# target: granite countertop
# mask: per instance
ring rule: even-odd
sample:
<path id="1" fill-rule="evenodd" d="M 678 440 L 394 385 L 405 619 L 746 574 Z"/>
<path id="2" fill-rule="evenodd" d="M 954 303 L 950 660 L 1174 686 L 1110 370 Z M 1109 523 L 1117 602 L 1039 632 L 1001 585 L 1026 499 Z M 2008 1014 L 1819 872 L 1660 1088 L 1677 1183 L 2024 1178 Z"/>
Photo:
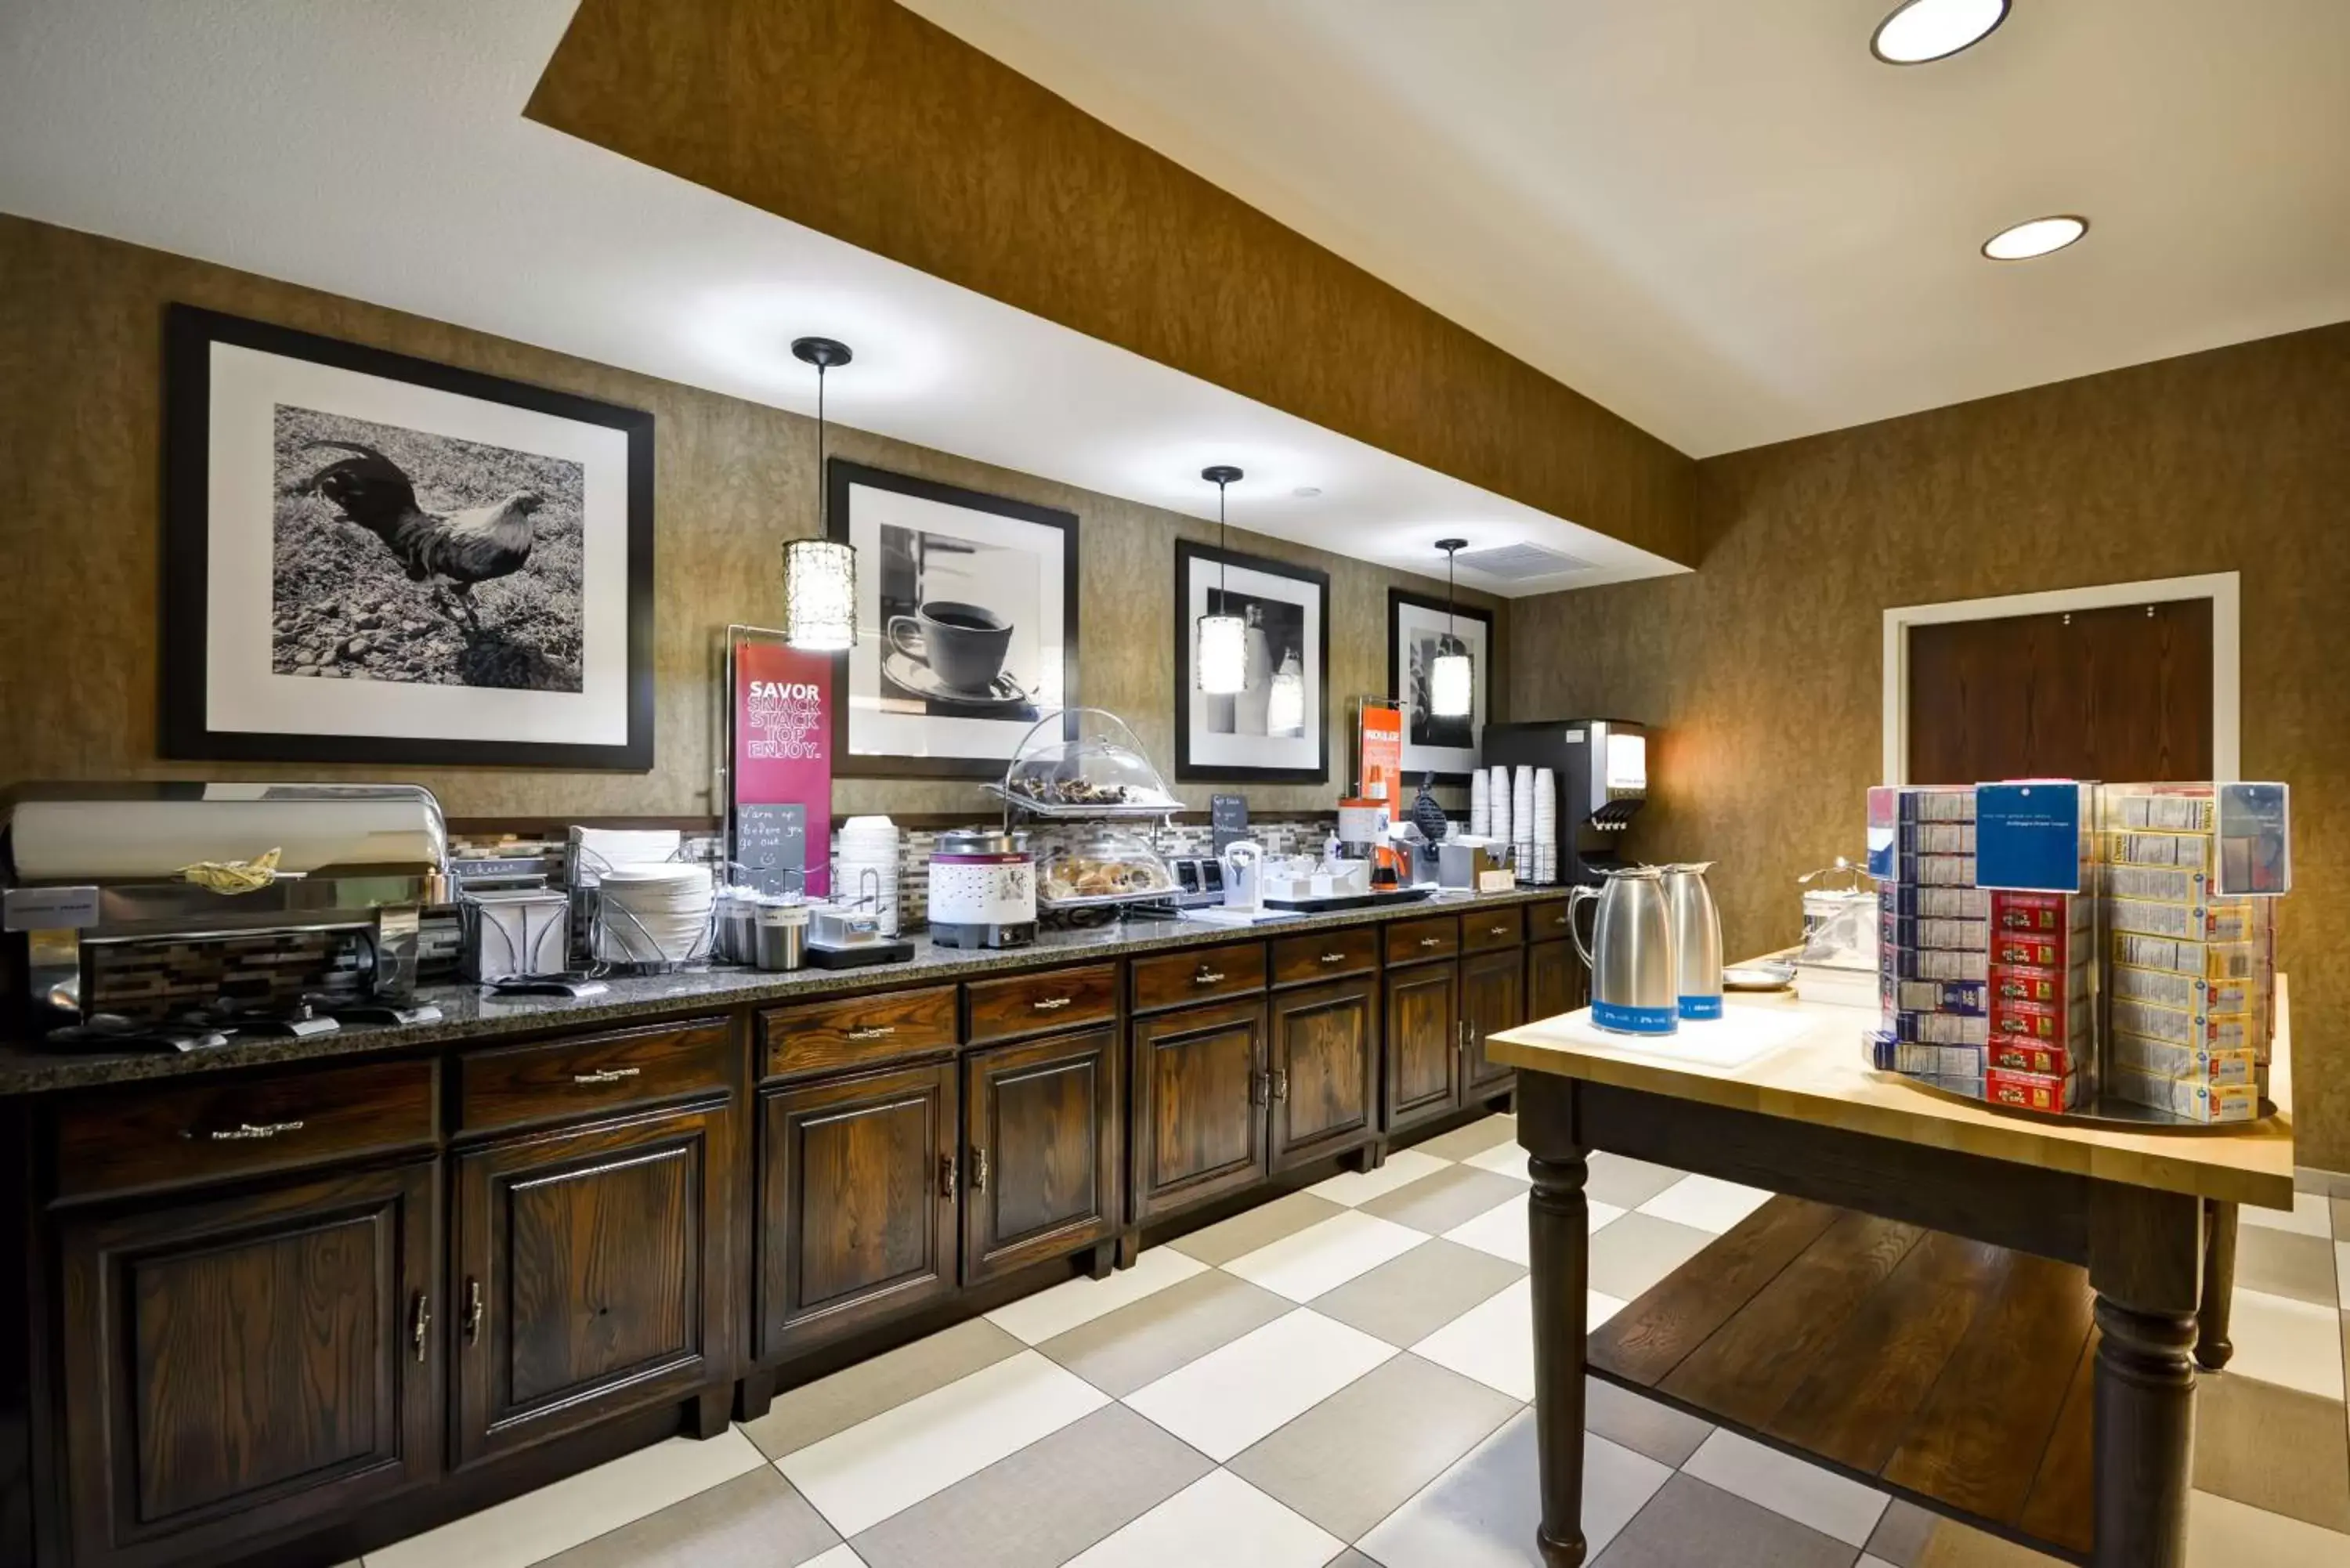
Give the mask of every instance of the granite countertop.
<path id="1" fill-rule="evenodd" d="M 441 1020 L 418 1025 L 347 1026 L 321 1036 L 234 1039 L 225 1046 L 184 1054 L 50 1050 L 22 1040 L 0 1044 L 0 1096 L 34 1094 L 265 1064 L 374 1054 L 424 1045 L 688 1015 L 697 1011 L 836 997 L 1193 947 L 1560 898 L 1565 889 L 1548 888 L 1502 894 L 1431 898 L 1399 907 L 1285 918 L 1244 929 L 1171 920 L 1145 920 L 1087 929 L 1044 931 L 1031 947 L 1000 951 L 935 947 L 923 936 L 914 936 L 912 961 L 847 971 L 808 969 L 785 974 L 723 967 L 660 976 L 611 978 L 607 992 L 588 997 L 488 998 L 471 984 L 422 985 L 416 999 L 440 1008 Z"/>

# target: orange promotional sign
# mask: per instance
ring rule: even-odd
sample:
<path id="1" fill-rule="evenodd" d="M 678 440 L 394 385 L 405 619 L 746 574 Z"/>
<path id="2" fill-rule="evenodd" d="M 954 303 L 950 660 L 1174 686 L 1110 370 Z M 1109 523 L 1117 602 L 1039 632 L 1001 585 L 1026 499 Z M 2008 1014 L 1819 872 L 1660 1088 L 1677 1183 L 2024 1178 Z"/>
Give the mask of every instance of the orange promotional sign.
<path id="1" fill-rule="evenodd" d="M 1402 813 L 1401 786 L 1402 712 L 1399 707 L 1365 704 L 1361 707 L 1357 739 L 1359 793 L 1364 799 L 1384 805 L 1390 821 L 1399 820 Z"/>

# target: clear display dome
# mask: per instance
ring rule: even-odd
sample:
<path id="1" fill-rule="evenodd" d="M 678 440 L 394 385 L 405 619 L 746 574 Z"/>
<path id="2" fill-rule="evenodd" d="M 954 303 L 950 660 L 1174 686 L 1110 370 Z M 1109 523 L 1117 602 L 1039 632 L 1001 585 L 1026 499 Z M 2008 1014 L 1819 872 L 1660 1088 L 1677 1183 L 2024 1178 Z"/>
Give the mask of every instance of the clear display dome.
<path id="1" fill-rule="evenodd" d="M 1155 815 L 1183 808 L 1148 758 L 1129 725 L 1107 710 L 1080 708 L 1045 716 L 1025 735 L 1001 784 L 991 788 L 1007 801 L 1044 816 Z"/>

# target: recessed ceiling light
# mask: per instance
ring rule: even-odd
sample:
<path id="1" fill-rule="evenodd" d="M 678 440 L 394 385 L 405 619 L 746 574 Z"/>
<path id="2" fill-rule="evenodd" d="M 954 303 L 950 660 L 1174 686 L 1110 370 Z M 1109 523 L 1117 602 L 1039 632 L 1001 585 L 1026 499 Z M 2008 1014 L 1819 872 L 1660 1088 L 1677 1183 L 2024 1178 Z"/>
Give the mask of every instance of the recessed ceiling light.
<path id="1" fill-rule="evenodd" d="M 1311 485 L 1300 485 L 1294 489 L 1293 495 L 1298 498 L 1310 498 L 1318 497 L 1322 493 L 1321 487 Z"/>
<path id="2" fill-rule="evenodd" d="M 1907 0 L 1881 22 L 1871 38 L 1871 50 L 1879 60 L 1897 65 L 1911 65 L 1946 58 L 1973 45 L 1997 28 L 2008 14 L 2010 0 Z"/>
<path id="3" fill-rule="evenodd" d="M 2016 261 L 2042 256 L 2073 244 L 2085 234 L 2089 223 L 2085 218 L 2070 214 L 2059 214 L 2033 219 L 1999 233 L 1984 243 L 1981 254 L 1994 261 Z"/>

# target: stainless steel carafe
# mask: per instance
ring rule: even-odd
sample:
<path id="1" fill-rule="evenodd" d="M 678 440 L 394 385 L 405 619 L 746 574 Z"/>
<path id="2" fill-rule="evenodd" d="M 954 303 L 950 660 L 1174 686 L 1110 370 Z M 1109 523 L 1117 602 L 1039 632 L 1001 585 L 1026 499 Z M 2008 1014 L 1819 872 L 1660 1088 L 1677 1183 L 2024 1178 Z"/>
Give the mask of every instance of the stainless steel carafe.
<path id="1" fill-rule="evenodd" d="M 1643 867 L 1608 870 L 1604 889 L 1579 886 L 1569 894 L 1570 928 L 1577 949 L 1592 973 L 1592 1020 L 1602 1029 L 1645 1035 L 1670 1034 L 1678 1030 L 1678 970 L 1672 917 L 1660 868 Z M 1576 917 L 1584 901 L 1596 901 L 1592 940 L 1586 947 Z"/>
<path id="2" fill-rule="evenodd" d="M 1719 915 L 1704 876 L 1713 863 L 1689 863 L 1664 867 L 1664 884 L 1675 943 L 1677 977 L 1676 992 L 1679 1016 L 1693 1020 L 1719 1019 L 1722 1014 L 1722 953 Z"/>

